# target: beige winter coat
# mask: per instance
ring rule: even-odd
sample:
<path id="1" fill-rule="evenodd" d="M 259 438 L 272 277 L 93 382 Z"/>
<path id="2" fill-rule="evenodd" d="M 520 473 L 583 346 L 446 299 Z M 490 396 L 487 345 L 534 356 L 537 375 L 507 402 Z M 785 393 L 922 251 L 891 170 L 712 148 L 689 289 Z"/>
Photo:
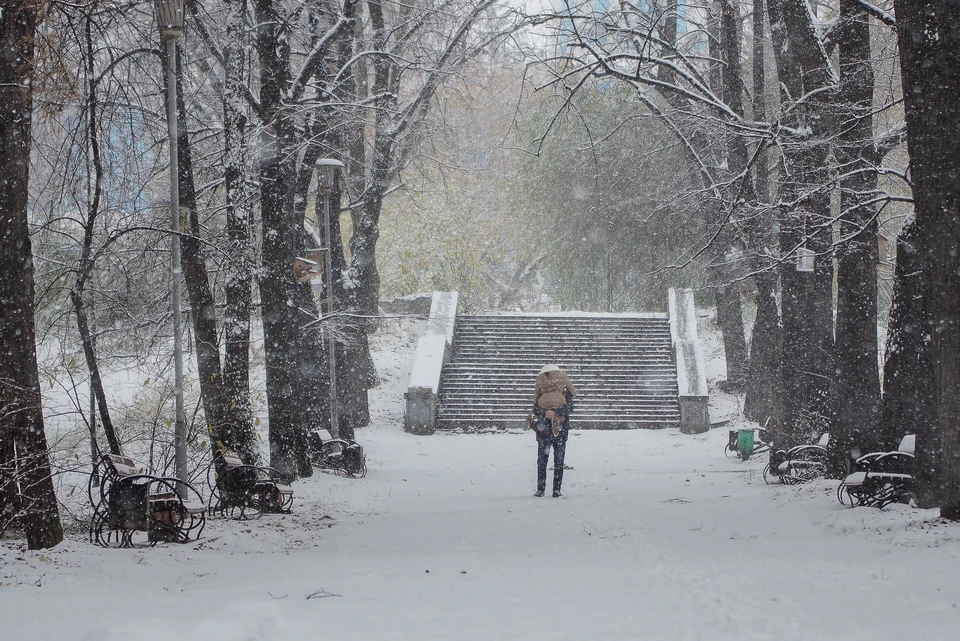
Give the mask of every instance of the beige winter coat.
<path id="1" fill-rule="evenodd" d="M 543 409 L 555 409 L 567 404 L 567 394 L 571 397 L 576 396 L 576 390 L 567 374 L 562 371 L 553 371 L 537 375 L 535 393 L 536 404 Z"/>

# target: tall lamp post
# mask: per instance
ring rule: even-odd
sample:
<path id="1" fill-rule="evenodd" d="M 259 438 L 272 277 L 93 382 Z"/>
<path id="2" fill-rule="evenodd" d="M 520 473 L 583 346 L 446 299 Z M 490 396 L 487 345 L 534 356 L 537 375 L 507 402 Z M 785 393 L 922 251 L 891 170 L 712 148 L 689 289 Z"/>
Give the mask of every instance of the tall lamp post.
<path id="1" fill-rule="evenodd" d="M 326 316 L 333 313 L 333 297 L 332 242 L 331 228 L 330 197 L 336 180 L 338 170 L 343 169 L 345 164 L 337 160 L 325 158 L 317 161 L 319 190 L 323 195 L 323 220 L 325 251 L 325 298 Z M 335 341 L 332 328 L 325 327 L 328 339 L 328 358 L 330 370 L 330 412 L 331 432 L 335 438 L 339 438 L 339 418 L 337 398 L 336 363 Z M 323 305 L 321 305 L 321 315 L 324 315 Z"/>
<path id="2" fill-rule="evenodd" d="M 156 0 L 156 8 L 161 38 L 166 42 L 167 58 L 167 119 L 170 155 L 171 251 L 172 305 L 174 344 L 175 394 L 175 423 L 174 440 L 176 477 L 185 483 L 188 478 L 186 454 L 186 423 L 183 399 L 183 360 L 181 314 L 181 288 L 180 205 L 178 175 L 177 78 L 177 41 L 183 33 L 184 0 Z"/>

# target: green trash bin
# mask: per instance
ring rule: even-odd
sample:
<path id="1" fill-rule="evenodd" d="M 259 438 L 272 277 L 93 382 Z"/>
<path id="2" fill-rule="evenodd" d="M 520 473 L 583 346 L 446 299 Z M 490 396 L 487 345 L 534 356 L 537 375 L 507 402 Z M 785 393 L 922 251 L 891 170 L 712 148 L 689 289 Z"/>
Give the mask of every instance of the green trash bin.
<path id="1" fill-rule="evenodd" d="M 739 456 L 743 460 L 747 460 L 753 452 L 754 446 L 754 430 L 739 430 L 737 436 L 737 448 Z"/>

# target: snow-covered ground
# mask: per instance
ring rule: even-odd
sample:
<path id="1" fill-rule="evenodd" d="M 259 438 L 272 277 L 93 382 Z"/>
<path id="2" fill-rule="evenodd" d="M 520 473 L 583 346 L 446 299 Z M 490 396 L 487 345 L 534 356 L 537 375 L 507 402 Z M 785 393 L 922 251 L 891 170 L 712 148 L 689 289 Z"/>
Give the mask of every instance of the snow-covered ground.
<path id="1" fill-rule="evenodd" d="M 796 487 L 767 487 L 761 477 L 762 460 L 725 459 L 726 426 L 695 437 L 674 431 L 573 431 L 568 447 L 564 499 L 534 498 L 536 445 L 530 433 L 414 436 L 402 432 L 403 397 L 414 341 L 412 324 L 384 328 L 374 339 L 383 386 L 372 393 L 373 424 L 357 433 L 367 452 L 369 475 L 357 481 L 322 473 L 296 483 L 297 498 L 292 516 L 266 516 L 257 522 L 211 521 L 201 542 L 139 550 L 105 550 L 89 545 L 81 533 L 48 552 L 25 552 L 9 541 L 0 550 L 0 639 L 15 641 L 218 639 L 242 641 L 357 640 L 637 639 L 921 640 L 960 639 L 960 525 L 939 522 L 934 513 L 894 505 L 882 511 L 844 508 L 834 498 L 835 481 Z M 717 395 L 712 419 L 730 418 L 738 425 L 735 398 Z M 722 374 L 722 347 L 708 339 L 711 380 Z"/>

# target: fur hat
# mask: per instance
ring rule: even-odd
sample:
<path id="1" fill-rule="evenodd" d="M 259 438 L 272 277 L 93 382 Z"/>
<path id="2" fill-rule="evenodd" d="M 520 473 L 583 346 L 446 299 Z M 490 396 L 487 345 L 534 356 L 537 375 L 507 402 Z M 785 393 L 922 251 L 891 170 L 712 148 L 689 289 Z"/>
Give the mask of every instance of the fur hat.
<path id="1" fill-rule="evenodd" d="M 559 367 L 555 364 L 547 364 L 540 370 L 540 374 L 551 372 L 561 371 Z"/>

